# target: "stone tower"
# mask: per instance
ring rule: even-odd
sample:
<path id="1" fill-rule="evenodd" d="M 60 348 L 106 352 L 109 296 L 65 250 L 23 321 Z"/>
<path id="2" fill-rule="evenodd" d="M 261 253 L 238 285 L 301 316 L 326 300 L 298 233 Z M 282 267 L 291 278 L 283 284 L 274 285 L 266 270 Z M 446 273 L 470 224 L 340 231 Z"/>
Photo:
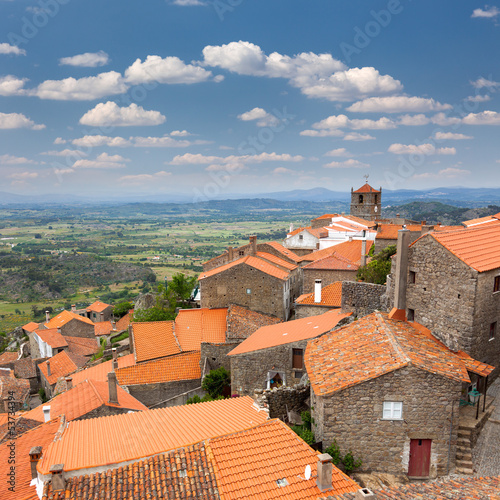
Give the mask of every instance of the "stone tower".
<path id="1" fill-rule="evenodd" d="M 351 187 L 351 197 L 350 214 L 367 220 L 374 221 L 381 218 L 381 207 L 382 187 L 380 190 L 376 190 L 369 185 L 367 180 L 365 185 L 355 191 Z"/>

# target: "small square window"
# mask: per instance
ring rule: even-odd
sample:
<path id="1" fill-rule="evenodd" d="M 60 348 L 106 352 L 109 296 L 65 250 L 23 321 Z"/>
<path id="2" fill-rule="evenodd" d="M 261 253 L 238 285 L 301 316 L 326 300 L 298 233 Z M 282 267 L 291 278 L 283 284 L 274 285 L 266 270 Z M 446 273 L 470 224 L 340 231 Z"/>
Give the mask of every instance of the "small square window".
<path id="1" fill-rule="evenodd" d="M 295 347 L 292 351 L 292 367 L 293 369 L 302 370 L 304 365 L 303 362 L 303 353 L 304 353 L 303 349 L 295 349 Z"/>
<path id="2" fill-rule="evenodd" d="M 396 420 L 402 420 L 402 402 L 383 402 L 383 419 Z"/>
<path id="3" fill-rule="evenodd" d="M 497 322 L 494 322 L 490 324 L 489 340 L 493 340 L 496 336 L 497 324 Z"/>
<path id="4" fill-rule="evenodd" d="M 247 294 L 251 294 L 251 289 L 249 288 L 247 288 L 246 291 Z"/>
<path id="5" fill-rule="evenodd" d="M 303 235 L 301 235 L 303 234 L 299 235 L 299 240 L 303 240 Z"/>
<path id="6" fill-rule="evenodd" d="M 239 251 L 239 256 L 244 256 L 244 251 L 242 250 Z"/>
<path id="7" fill-rule="evenodd" d="M 499 292 L 500 290 L 500 276 L 496 276 L 494 279 L 494 288 L 493 292 Z"/>
<path id="8" fill-rule="evenodd" d="M 415 284 L 416 282 L 416 272 L 412 271 L 409 271 L 409 283 L 411 284 Z"/>
<path id="9" fill-rule="evenodd" d="M 408 321 L 412 322 L 414 321 L 415 311 L 412 309 L 408 309 L 407 318 Z"/>

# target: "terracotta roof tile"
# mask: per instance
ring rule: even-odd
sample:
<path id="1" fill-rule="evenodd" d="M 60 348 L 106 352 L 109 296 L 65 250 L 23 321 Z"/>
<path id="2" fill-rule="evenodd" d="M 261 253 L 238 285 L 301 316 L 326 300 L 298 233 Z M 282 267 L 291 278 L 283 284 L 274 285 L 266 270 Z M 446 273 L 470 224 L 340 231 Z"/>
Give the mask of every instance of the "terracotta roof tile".
<path id="1" fill-rule="evenodd" d="M 60 313 L 56 316 L 52 318 L 49 322 L 43 324 L 48 329 L 60 327 L 64 325 L 70 321 L 74 319 L 84 322 L 88 324 L 95 325 L 91 320 L 87 318 L 71 312 L 65 310 Z"/>
<path id="2" fill-rule="evenodd" d="M 257 252 L 257 256 L 270 262 L 286 269 L 291 270 L 297 269 L 297 265 L 292 264 L 272 254 L 265 252 Z"/>
<path id="3" fill-rule="evenodd" d="M 289 272 L 287 272 L 261 258 L 248 255 L 230 263 L 220 266 L 209 271 L 203 272 L 199 275 L 199 280 L 207 278 L 225 271 L 239 265 L 247 265 L 264 273 L 282 280 L 286 280 L 289 276 Z"/>
<path id="4" fill-rule="evenodd" d="M 119 464 L 126 461 L 150 457 L 154 455 L 198 442 L 202 440 L 254 427 L 266 421 L 267 413 L 257 409 L 251 397 L 241 397 L 214 401 L 111 416 L 70 422 L 60 440 L 51 444 L 45 451 L 37 467 L 40 473 L 47 474 L 52 465 L 62 463 L 65 471 L 96 468 L 104 465 Z M 90 470 L 85 473 L 94 472 Z"/>
<path id="5" fill-rule="evenodd" d="M 310 226 L 306 226 L 308 227 L 300 227 L 287 234 L 287 237 L 291 237 L 304 231 L 308 232 L 309 233 L 313 236 L 319 239 L 321 237 L 326 234 L 327 236 L 327 233 L 324 228 L 314 228 L 314 229 Z"/>
<path id="6" fill-rule="evenodd" d="M 481 377 L 485 377 L 489 375 L 494 371 L 495 367 L 481 362 L 476 360 L 475 360 L 466 353 L 462 351 L 459 351 L 455 353 L 460 357 L 462 361 L 465 365 L 467 370 L 473 373 L 480 375 Z"/>
<path id="7" fill-rule="evenodd" d="M 320 259 L 316 260 L 304 266 L 303 269 L 320 270 L 336 270 L 357 271 L 361 265 L 334 253 L 330 256 Z"/>
<path id="8" fill-rule="evenodd" d="M 32 358 L 22 358 L 15 361 L 14 364 L 14 373 L 17 378 L 32 378 L 37 376 L 36 368 L 36 364 Z"/>
<path id="9" fill-rule="evenodd" d="M 322 494 L 316 484 L 317 454 L 294 432 L 279 420 L 273 419 L 252 429 L 210 440 L 208 446 L 212 453 L 221 497 L 226 500 L 257 499 L 315 500 Z M 357 491 L 360 486 L 333 465 L 331 494 L 339 494 Z M 312 478 L 308 480 L 301 478 L 307 465 L 311 466 Z M 286 479 L 289 485 L 282 487 L 278 486 L 277 480 Z"/>
<path id="10" fill-rule="evenodd" d="M 380 376 L 408 365 L 413 365 L 421 369 L 452 379 L 465 382 L 469 381 L 465 365 L 457 355 L 449 350 L 446 346 L 433 337 L 429 330 L 419 324 L 392 320 L 384 313 L 372 313 L 351 324 L 310 342 L 307 347 L 304 359 L 314 392 L 319 395 L 329 394 Z"/>
<path id="11" fill-rule="evenodd" d="M 27 412 L 17 412 L 15 415 L 15 425 L 12 424 L 12 416 L 10 422 L 11 422 L 9 426 L 8 414 L 4 414 L 8 418 L 0 427 L 0 444 L 10 440 L 16 439 L 20 436 L 28 431 L 37 427 L 40 425 L 40 421 L 25 418 L 24 415 Z"/>
<path id="12" fill-rule="evenodd" d="M 56 396 L 47 402 L 23 414 L 23 418 L 27 418 L 44 423 L 43 406 L 50 406 L 50 414 L 51 418 L 57 417 L 64 414 L 68 422 L 82 417 L 92 411 L 102 406 L 106 406 L 130 410 L 141 411 L 148 410 L 148 408 L 120 387 L 117 387 L 118 400 L 119 404 L 113 404 L 109 403 L 109 387 L 107 382 L 95 381 L 90 380 L 81 383 L 69 390 Z"/>
<path id="13" fill-rule="evenodd" d="M 32 493 L 37 499 L 35 486 L 30 486 L 31 479 L 31 469 L 29 453 L 32 447 L 37 446 L 41 446 L 44 451 L 53 440 L 59 428 L 61 423 L 59 419 L 54 419 L 44 424 L 40 425 L 18 437 L 16 440 L 16 479 L 15 492 L 9 491 L 8 489 L 10 485 L 6 479 L 0 481 L 0 498 L 7 500 L 26 500 Z M 10 454 L 9 441 L 0 445 L 0 461 L 4 471 L 7 467 L 8 459 Z"/>
<path id="14" fill-rule="evenodd" d="M 475 226 L 455 231 L 443 232 L 433 232 L 429 234 L 432 237 L 458 258 L 471 267 L 479 272 L 483 272 L 495 269 L 500 268 L 500 223 L 496 224 L 491 224 Z"/>
<path id="15" fill-rule="evenodd" d="M 362 187 L 354 191 L 354 193 L 380 193 L 380 191 L 375 189 L 372 187 L 367 183 L 365 183 Z"/>
<path id="16" fill-rule="evenodd" d="M 258 330 L 234 349 L 227 354 L 234 355 L 246 353 L 299 341 L 304 340 L 311 339 L 330 331 L 336 327 L 341 320 L 351 315 L 353 313 L 343 313 L 337 310 L 333 310 L 323 314 L 263 327 Z"/>
<path id="17" fill-rule="evenodd" d="M 133 309 L 117 321 L 116 326 L 118 331 L 121 331 L 127 329 L 131 322 L 131 317 L 133 313 Z"/>
<path id="18" fill-rule="evenodd" d="M 0 354 L 0 365 L 8 364 L 13 362 L 17 360 L 19 356 L 19 352 L 9 352 L 7 351 Z"/>
<path id="19" fill-rule="evenodd" d="M 361 260 L 362 240 L 351 240 L 324 249 L 315 251 L 301 257 L 301 261 L 315 261 L 335 254 L 336 256 L 345 258 L 356 263 Z M 367 240 L 366 245 L 366 252 L 368 253 L 373 244 L 373 240 Z"/>
<path id="20" fill-rule="evenodd" d="M 103 382 L 107 381 L 108 372 L 112 371 L 112 360 L 110 360 L 76 372 L 71 375 L 74 387 L 85 380 L 103 381 Z M 122 368 L 134 365 L 135 361 L 134 354 L 128 354 L 130 355 L 122 356 L 117 358 L 118 368 Z"/>
<path id="21" fill-rule="evenodd" d="M 479 218 L 463 221 L 463 224 L 468 227 L 485 224 L 492 223 L 490 222 L 497 223 L 500 218 L 500 214 L 494 214 L 496 215 L 491 215 Z"/>
<path id="22" fill-rule="evenodd" d="M 178 354 L 181 350 L 179 343 L 174 333 L 174 321 L 157 321 L 153 322 L 132 323 L 134 348 L 135 357 L 137 362 L 141 362 L 175 354 Z"/>
<path id="23" fill-rule="evenodd" d="M 31 333 L 33 331 L 39 328 L 39 323 L 31 322 L 30 322 L 26 324 L 21 327 L 26 331 Z"/>
<path id="24" fill-rule="evenodd" d="M 113 330 L 113 325 L 112 325 L 111 321 L 102 321 L 94 324 L 94 328 L 95 336 L 99 336 L 106 335 L 110 334 Z"/>
<path id="25" fill-rule="evenodd" d="M 378 224 L 376 239 L 386 239 L 397 240 L 398 236 L 398 231 L 402 229 L 404 225 L 392 224 Z M 406 225 L 406 229 L 412 232 L 421 232 L 422 228 L 422 225 Z"/>
<path id="26" fill-rule="evenodd" d="M 30 391 L 30 384 L 28 380 L 22 379 L 18 379 L 14 377 L 0 377 L 0 399 L 6 399 L 10 396 L 9 392 L 12 392 L 16 401 L 23 402 L 28 398 Z"/>
<path id="27" fill-rule="evenodd" d="M 179 342 L 183 352 L 190 351 L 199 351 L 201 348 L 201 342 L 206 342 L 220 344 L 224 343 L 226 339 L 227 321 L 228 308 L 211 309 L 207 308 L 191 309 L 180 310 L 175 320 L 175 334 Z"/>
<path id="28" fill-rule="evenodd" d="M 314 293 L 304 294 L 298 297 L 296 301 L 297 304 L 306 305 L 306 304 L 313 305 L 325 306 L 334 307 L 341 307 L 342 289 L 342 282 L 338 281 L 326 286 L 321 289 L 321 302 L 317 303 L 314 300 Z"/>
<path id="29" fill-rule="evenodd" d="M 68 346 L 69 352 L 75 354 L 82 356 L 90 356 L 97 352 L 99 348 L 99 344 L 95 338 L 75 337 L 69 336 L 65 336 L 66 341 Z"/>
<path id="30" fill-rule="evenodd" d="M 300 257 L 297 255 L 292 251 L 288 249 L 281 244 L 273 241 L 274 242 L 266 242 L 265 245 L 268 245 L 280 253 L 284 256 L 288 257 L 288 258 L 297 263 L 300 262 Z"/>
<path id="31" fill-rule="evenodd" d="M 62 351 L 49 359 L 50 363 L 51 375 L 48 377 L 47 366 L 47 361 L 44 362 L 38 365 L 40 370 L 43 374 L 49 383 L 51 385 L 55 384 L 58 378 L 66 376 L 76 371 L 80 367 L 84 365 L 87 361 L 87 359 L 77 355 Z"/>
<path id="32" fill-rule="evenodd" d="M 68 345 L 65 338 L 62 334 L 58 332 L 57 328 L 52 328 L 50 329 L 40 330 L 36 330 L 34 333 L 44 342 L 54 349 L 58 348 L 67 347 Z"/>
<path id="33" fill-rule="evenodd" d="M 71 478 L 66 481 L 66 491 L 53 493 L 50 483 L 46 483 L 42 500 L 92 500 L 106 498 L 117 500 L 127 500 L 132 498 L 136 500 L 165 499 L 192 500 L 219 500 L 216 478 L 211 460 L 203 441 L 193 445 L 182 448 L 109 471 Z"/>
<path id="34" fill-rule="evenodd" d="M 86 308 L 87 313 L 88 312 L 98 312 L 98 313 L 102 312 L 109 307 L 113 307 L 111 305 L 98 301 L 97 301 L 92 304 Z"/>
<path id="35" fill-rule="evenodd" d="M 253 311 L 241 306 L 232 304 L 228 309 L 227 324 L 227 337 L 229 338 L 246 339 L 261 327 L 281 323 L 281 319 Z"/>
<path id="36" fill-rule="evenodd" d="M 201 379 L 200 356 L 200 350 L 194 352 L 182 353 L 160 359 L 149 361 L 126 367 L 117 369 L 116 372 L 117 379 L 119 384 L 128 386 L 133 385 L 162 383 L 176 381 Z"/>

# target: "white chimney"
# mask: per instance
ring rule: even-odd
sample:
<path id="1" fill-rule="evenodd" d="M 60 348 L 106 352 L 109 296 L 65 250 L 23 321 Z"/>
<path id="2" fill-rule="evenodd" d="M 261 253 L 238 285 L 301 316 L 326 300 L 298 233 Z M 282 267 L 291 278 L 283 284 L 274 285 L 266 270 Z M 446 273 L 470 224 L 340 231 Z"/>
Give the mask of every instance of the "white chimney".
<path id="1" fill-rule="evenodd" d="M 112 321 L 112 330 L 115 331 L 116 331 L 116 321 Z"/>
<path id="2" fill-rule="evenodd" d="M 314 293 L 314 303 L 321 303 L 322 297 L 321 288 L 322 290 L 322 281 L 321 279 L 317 279 L 315 280 Z"/>
<path id="3" fill-rule="evenodd" d="M 73 387 L 72 382 L 72 378 L 70 377 L 66 377 L 65 382 L 66 380 L 66 386 L 67 390 L 71 390 Z"/>
<path id="4" fill-rule="evenodd" d="M 316 481 L 318 488 L 322 491 L 332 489 L 332 470 L 333 472 L 332 457 L 327 453 L 318 455 L 317 474 L 317 481 Z"/>
<path id="5" fill-rule="evenodd" d="M 367 231 L 363 230 L 363 235 L 361 253 L 361 264 L 362 266 L 366 266 L 366 260 L 367 262 L 366 255 L 366 249 L 367 245 L 366 236 L 366 232 Z"/>
<path id="6" fill-rule="evenodd" d="M 289 233 L 290 231 L 290 234 L 293 230 L 293 225 L 291 222 L 290 227 Z"/>
<path id="7" fill-rule="evenodd" d="M 114 372 L 117 368 L 118 370 L 117 352 L 116 348 L 112 348 L 112 355 L 113 359 L 112 364 L 113 370 Z"/>
<path id="8" fill-rule="evenodd" d="M 49 322 L 50 320 L 50 314 L 48 310 L 45 311 L 46 318 L 46 322 Z"/>
<path id="9" fill-rule="evenodd" d="M 71 306 L 71 312 L 76 313 L 76 305 L 74 304 L 72 305 Z"/>
<path id="10" fill-rule="evenodd" d="M 46 422 L 50 421 L 50 413 L 51 407 L 50 405 L 48 406 L 43 406 L 44 422 Z"/>
<path id="11" fill-rule="evenodd" d="M 374 500 L 376 499 L 375 495 L 370 489 L 366 488 L 362 488 L 357 491 L 355 495 L 354 500 L 361 500 L 370 499 Z"/>

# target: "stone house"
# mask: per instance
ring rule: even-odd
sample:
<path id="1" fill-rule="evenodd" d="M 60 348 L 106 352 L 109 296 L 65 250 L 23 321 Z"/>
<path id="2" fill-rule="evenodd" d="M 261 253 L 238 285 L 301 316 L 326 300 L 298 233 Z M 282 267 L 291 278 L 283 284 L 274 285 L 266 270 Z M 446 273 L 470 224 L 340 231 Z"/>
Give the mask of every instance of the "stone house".
<path id="1" fill-rule="evenodd" d="M 404 311 L 408 320 L 417 322 L 432 330 L 433 334 L 453 350 L 462 350 L 474 358 L 496 367 L 500 366 L 500 335 L 498 327 L 500 319 L 500 221 L 451 231 L 434 231 L 426 234 L 411 244 L 409 231 L 399 230 L 398 250 L 387 285 L 388 306 Z"/>
<path id="2" fill-rule="evenodd" d="M 35 330 L 32 334 L 33 344 L 37 347 L 31 351 L 35 357 L 50 358 L 63 351 L 87 357 L 89 359 L 99 348 L 96 338 L 65 336 L 61 334 L 61 327 L 42 330 Z"/>
<path id="3" fill-rule="evenodd" d="M 374 221 L 381 218 L 381 210 L 382 188 L 377 190 L 370 186 L 367 180 L 364 186 L 354 191 L 351 187 L 351 197 L 350 214 L 370 221 Z"/>
<path id="4" fill-rule="evenodd" d="M 338 309 L 341 307 L 342 293 L 342 282 L 338 281 L 323 287 L 322 284 L 322 280 L 319 279 L 315 281 L 314 292 L 308 294 L 304 294 L 297 298 L 295 305 L 295 319 L 300 319 L 306 317 L 318 315 L 333 309 Z"/>
<path id="5" fill-rule="evenodd" d="M 28 380 L 15 378 L 13 372 L 11 376 L 0 376 L 0 403 L 1 411 L 8 413 L 16 412 L 20 410 L 24 410 L 29 408 L 30 384 Z"/>
<path id="6" fill-rule="evenodd" d="M 199 278 L 202 308 L 216 308 L 227 307 L 231 304 L 236 304 L 264 314 L 272 315 L 284 320 L 289 319 L 291 307 L 295 299 L 300 293 L 301 286 L 300 271 L 298 266 L 267 252 L 256 252 L 256 254 L 243 257 L 209 271 L 203 271 Z"/>
<path id="7" fill-rule="evenodd" d="M 296 229 L 291 228 L 290 232 L 287 234 L 287 238 L 283 242 L 283 246 L 292 251 L 299 256 L 305 255 L 315 250 L 319 249 L 320 238 L 328 235 L 328 232 L 322 227 L 314 229 L 310 226 L 306 227 L 300 227 Z"/>
<path id="8" fill-rule="evenodd" d="M 41 383 L 40 373 L 37 368 L 38 364 L 39 364 L 45 361 L 45 359 L 33 359 L 30 357 L 26 358 L 22 358 L 14 362 L 14 373 L 16 378 L 25 379 L 29 381 L 30 385 L 30 393 L 35 394 L 41 387 L 40 383 Z"/>
<path id="9" fill-rule="evenodd" d="M 382 471 L 393 474 L 407 474 L 414 477 L 437 477 L 448 473 L 448 465 L 453 471 L 458 435 L 458 412 L 462 391 L 470 385 L 469 370 L 484 376 L 494 368 L 478 363 L 463 353 L 454 353 L 432 335 L 430 331 L 421 325 L 392 319 L 385 313 L 377 312 L 364 317 L 344 327 L 309 342 L 305 355 L 305 363 L 311 384 L 311 400 L 315 437 L 327 448 L 335 439 L 344 454 L 350 448 L 355 457 L 362 458 L 364 470 Z"/>
<path id="10" fill-rule="evenodd" d="M 112 315 L 114 306 L 98 301 L 96 301 L 85 309 L 84 315 L 93 322 L 96 323 L 104 321 L 109 321 L 112 319 Z M 75 310 L 72 312 L 76 312 Z"/>
<path id="11" fill-rule="evenodd" d="M 253 394 L 256 389 L 264 389 L 276 387 L 283 385 L 293 385 L 298 384 L 305 373 L 303 357 L 308 340 L 312 339 L 331 331 L 340 325 L 351 314 L 344 314 L 337 309 L 323 314 L 263 327 L 258 330 L 229 353 L 231 360 L 231 392 L 243 395 Z"/>

